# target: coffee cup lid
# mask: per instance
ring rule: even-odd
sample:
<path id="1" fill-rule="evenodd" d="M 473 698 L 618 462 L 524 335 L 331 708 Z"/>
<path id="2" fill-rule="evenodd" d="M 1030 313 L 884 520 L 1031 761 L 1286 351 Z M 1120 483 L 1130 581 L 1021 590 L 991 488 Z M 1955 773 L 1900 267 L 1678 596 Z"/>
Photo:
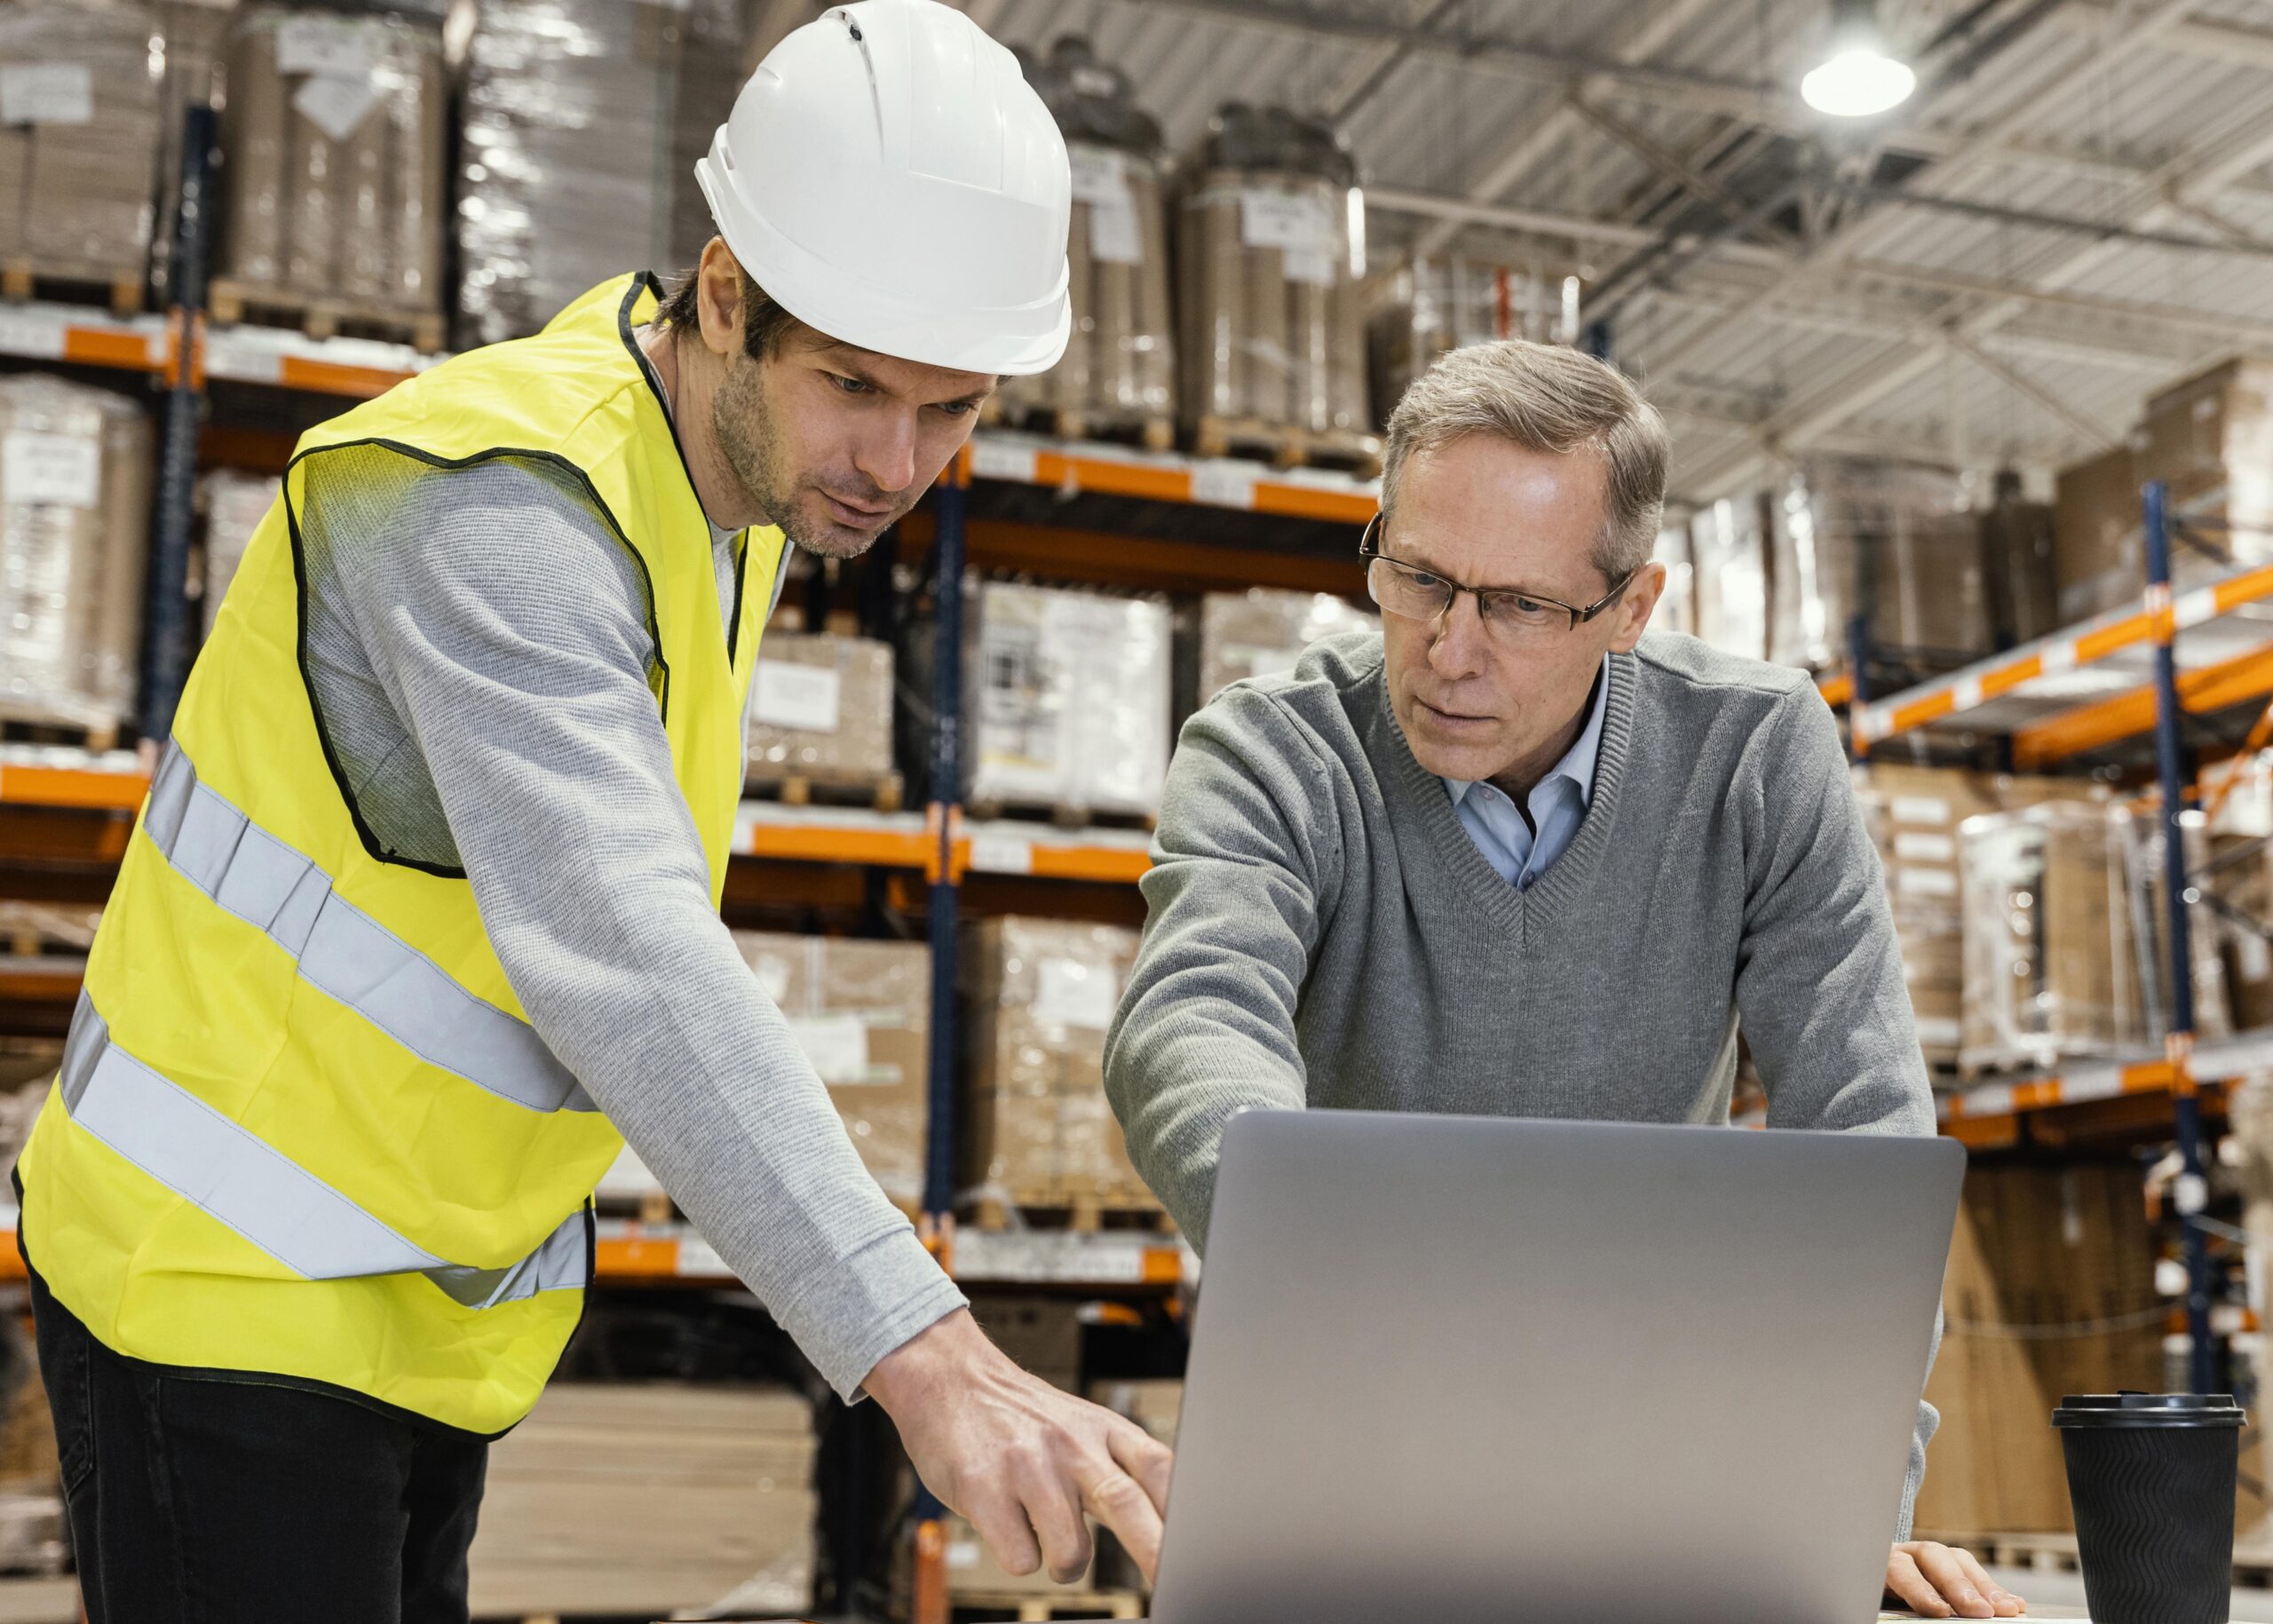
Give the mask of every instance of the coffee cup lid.
<path id="1" fill-rule="evenodd" d="M 2125 1391 L 2113 1394 L 2066 1396 L 2052 1417 L 2056 1428 L 2241 1427 L 2245 1414 L 2230 1394 L 2150 1393 Z"/>

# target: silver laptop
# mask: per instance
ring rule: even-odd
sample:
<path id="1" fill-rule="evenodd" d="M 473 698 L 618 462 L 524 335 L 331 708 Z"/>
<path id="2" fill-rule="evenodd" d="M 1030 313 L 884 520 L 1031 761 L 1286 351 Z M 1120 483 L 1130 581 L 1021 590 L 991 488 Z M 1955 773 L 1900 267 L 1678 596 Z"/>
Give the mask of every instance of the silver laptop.
<path id="1" fill-rule="evenodd" d="M 1965 1162 L 1952 1141 L 1845 1134 L 1315 1112 L 1245 1113 L 1226 1134 L 1152 1618 L 1160 1624 L 1867 1624 L 1877 1613 Z"/>

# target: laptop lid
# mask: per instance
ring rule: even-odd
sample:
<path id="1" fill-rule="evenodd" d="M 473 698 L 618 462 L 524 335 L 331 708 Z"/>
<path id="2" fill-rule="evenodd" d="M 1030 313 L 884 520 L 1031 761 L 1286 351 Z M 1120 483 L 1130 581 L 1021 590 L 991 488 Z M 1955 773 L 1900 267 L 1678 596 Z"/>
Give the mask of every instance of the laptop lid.
<path id="1" fill-rule="evenodd" d="M 1163 1624 L 1463 1624 L 1525 1620 L 1814 1624 L 1874 1619 L 1899 1504 L 1965 1160 L 1952 1140 L 1865 1135 L 1308 1111 L 1241 1114 L 1225 1137 L 1153 1617 Z"/>

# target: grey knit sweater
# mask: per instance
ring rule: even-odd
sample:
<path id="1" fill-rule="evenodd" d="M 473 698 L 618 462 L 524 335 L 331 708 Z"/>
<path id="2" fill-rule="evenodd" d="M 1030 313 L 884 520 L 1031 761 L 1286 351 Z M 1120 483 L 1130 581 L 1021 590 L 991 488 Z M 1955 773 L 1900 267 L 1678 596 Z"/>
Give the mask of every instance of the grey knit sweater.
<path id="1" fill-rule="evenodd" d="M 1387 702 L 1380 636 L 1358 633 L 1315 646 L 1291 677 L 1235 684 L 1190 720 L 1178 744 L 1144 892 L 1150 912 L 1144 944 L 1108 1044 L 1105 1082 L 1136 1166 L 1197 1245 L 1204 1245 L 1222 1132 L 1241 1108 L 1337 1107 L 1678 1123 L 1726 1121 L 1741 1021 L 1769 1092 L 1771 1126 L 1928 1135 L 1935 1120 L 1879 865 L 1857 808 L 1833 717 L 1802 673 L 1724 655 L 1687 638 L 1651 633 L 1634 654 L 1613 656 L 1593 799 L 1574 842 L 1526 892 L 1500 879 L 1462 828 L 1445 787 L 1414 757 Z M 1905 1532 L 1936 1413 L 1922 1403 L 1899 1525 Z"/>

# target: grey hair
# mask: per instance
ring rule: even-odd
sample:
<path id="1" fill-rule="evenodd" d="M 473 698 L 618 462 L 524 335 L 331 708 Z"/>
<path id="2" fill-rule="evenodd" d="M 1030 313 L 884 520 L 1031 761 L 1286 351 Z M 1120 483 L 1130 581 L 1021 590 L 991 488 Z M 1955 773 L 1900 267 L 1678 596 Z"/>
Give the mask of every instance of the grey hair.
<path id="1" fill-rule="evenodd" d="M 1381 505 L 1385 517 L 1392 514 L 1405 464 L 1411 456 L 1477 434 L 1498 437 L 1535 452 L 1559 455 L 1591 450 L 1605 463 L 1605 525 L 1590 554 L 1591 562 L 1614 584 L 1648 562 L 1659 535 L 1670 448 L 1663 419 L 1618 369 L 1578 350 L 1513 339 L 1463 346 L 1443 355 L 1406 391 L 1389 421 Z"/>

